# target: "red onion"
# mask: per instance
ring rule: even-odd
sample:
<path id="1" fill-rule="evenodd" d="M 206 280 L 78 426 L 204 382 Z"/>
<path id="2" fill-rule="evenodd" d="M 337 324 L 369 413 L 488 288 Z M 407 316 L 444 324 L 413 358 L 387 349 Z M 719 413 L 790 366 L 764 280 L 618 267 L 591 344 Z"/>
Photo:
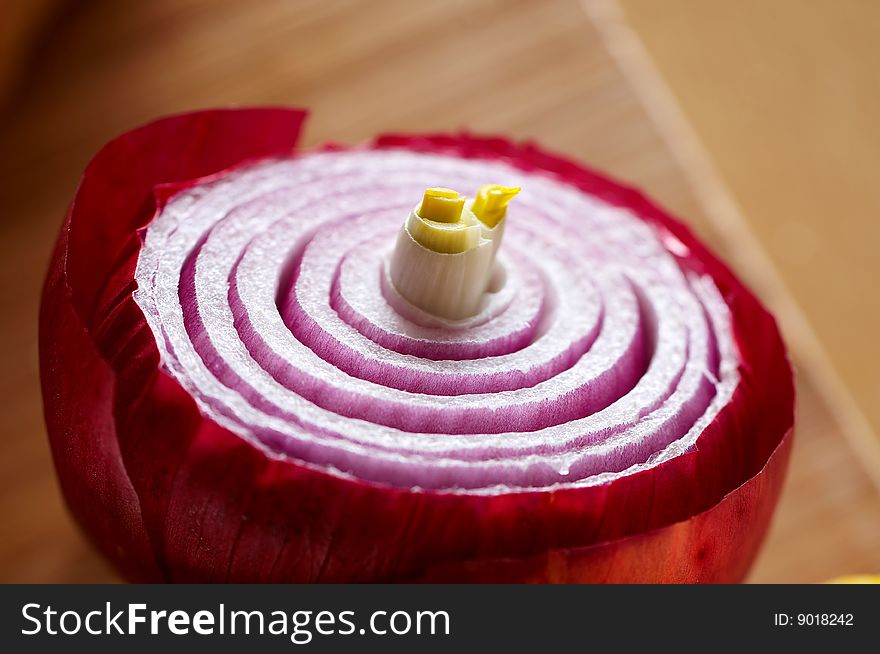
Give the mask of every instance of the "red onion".
<path id="1" fill-rule="evenodd" d="M 115 139 L 89 164 L 62 230 L 45 287 L 41 316 L 41 364 L 46 420 L 61 484 L 73 512 L 102 551 L 131 579 L 185 581 L 738 581 L 744 576 L 766 529 L 781 484 L 791 440 L 794 401 L 791 370 L 775 322 L 752 295 L 686 228 L 632 190 L 531 145 L 469 136 L 384 136 L 365 146 L 293 152 L 304 113 L 280 108 L 200 112 L 161 120 Z M 427 185 L 471 190 L 488 181 L 523 187 L 511 208 L 491 298 L 480 314 L 455 325 L 420 313 L 396 294 L 385 264 L 402 220 Z"/>

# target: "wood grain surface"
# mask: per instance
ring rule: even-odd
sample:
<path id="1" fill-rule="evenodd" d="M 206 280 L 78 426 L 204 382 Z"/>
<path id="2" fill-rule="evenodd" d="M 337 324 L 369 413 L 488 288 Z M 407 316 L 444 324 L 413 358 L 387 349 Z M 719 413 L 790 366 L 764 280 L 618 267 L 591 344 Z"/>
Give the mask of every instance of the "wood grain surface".
<path id="1" fill-rule="evenodd" d="M 880 275 L 880 103 L 880 2 L 869 0 L 644 0 L 620 0 L 627 22 L 638 35 L 729 190 L 759 245 L 764 248 L 829 356 L 825 366 L 847 386 L 875 438 L 874 457 L 880 456 L 880 369 L 880 294 L 875 286 Z"/>
<path id="2" fill-rule="evenodd" d="M 57 7 L 59 0 L 0 0 L 0 102 L 6 99 L 6 93 L 19 77 L 22 71 L 22 64 L 27 58 L 32 48 L 35 36 Z"/>
<path id="3" fill-rule="evenodd" d="M 713 228 L 708 210 L 664 138 L 650 107 L 644 104 L 627 72 L 620 68 L 582 6 L 573 0 L 537 1 L 411 3 L 399 0 L 377 2 L 160 0 L 147 3 L 100 0 L 71 4 L 44 38 L 0 124 L 0 204 L 3 208 L 0 271 L 3 294 L 0 349 L 5 371 L 0 387 L 4 429 L 0 449 L 0 581 L 65 582 L 116 580 L 72 524 L 57 490 L 43 427 L 37 374 L 36 323 L 39 290 L 51 244 L 86 160 L 112 135 L 161 114 L 204 106 L 271 103 L 305 106 L 313 109 L 306 136 L 307 145 L 327 140 L 357 142 L 382 131 L 469 130 L 531 138 L 639 186 L 694 225 L 697 231 L 724 253 L 727 244 Z M 819 581 L 841 573 L 880 570 L 880 496 L 806 368 L 799 375 L 799 426 L 791 472 L 770 538 L 751 578 L 756 581 Z"/>

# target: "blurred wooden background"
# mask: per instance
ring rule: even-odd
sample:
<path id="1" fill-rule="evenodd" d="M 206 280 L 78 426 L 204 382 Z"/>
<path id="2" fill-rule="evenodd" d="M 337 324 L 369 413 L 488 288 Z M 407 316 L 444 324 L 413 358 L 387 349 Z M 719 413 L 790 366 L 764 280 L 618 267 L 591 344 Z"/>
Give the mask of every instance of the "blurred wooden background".
<path id="1" fill-rule="evenodd" d="M 16 81 L 11 81 L 0 125 L 0 204 L 3 208 L 0 244 L 0 285 L 3 295 L 0 348 L 5 371 L 0 387 L 4 429 L 0 450 L 0 581 L 107 581 L 116 579 L 72 525 L 57 491 L 43 428 L 37 374 L 36 321 L 39 289 L 52 242 L 79 175 L 88 158 L 113 135 L 163 113 L 214 105 L 274 103 L 311 107 L 306 144 L 332 140 L 355 143 L 381 131 L 470 130 L 532 138 L 640 186 L 673 211 L 685 217 L 736 266 L 781 314 L 785 326 L 799 324 L 791 301 L 770 267 L 742 256 L 740 235 L 748 227 L 718 220 L 727 188 L 698 157 L 684 156 L 662 86 L 651 67 L 632 63 L 633 37 L 616 8 L 568 0 L 525 0 L 413 3 L 403 1 L 157 0 L 150 3 L 95 0 L 66 3 L 42 30 Z M 865 454 L 855 454 L 854 423 L 840 412 L 841 399 L 830 395 L 811 341 L 795 336 L 795 357 L 799 365 L 799 430 L 790 475 L 769 541 L 751 577 L 756 581 L 818 581 L 849 572 L 880 571 L 880 495 L 870 476 L 880 474 Z M 653 3 L 626 8 L 649 17 Z M 688 141 L 689 154 L 701 144 Z"/>
<path id="2" fill-rule="evenodd" d="M 880 433 L 880 297 L 876 285 L 880 272 L 877 250 L 880 246 L 880 2 L 867 0 L 668 0 L 620 0 L 628 24 L 636 31 L 659 72 L 673 91 L 686 119 L 708 153 L 758 242 L 770 255 L 785 284 L 827 350 L 834 374 L 842 378 L 875 435 Z"/>

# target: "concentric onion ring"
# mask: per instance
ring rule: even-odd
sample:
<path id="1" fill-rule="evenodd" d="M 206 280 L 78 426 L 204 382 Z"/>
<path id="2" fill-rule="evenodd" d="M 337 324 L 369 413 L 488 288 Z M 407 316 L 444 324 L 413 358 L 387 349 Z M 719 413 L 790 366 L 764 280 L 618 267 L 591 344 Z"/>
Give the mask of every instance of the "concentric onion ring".
<path id="1" fill-rule="evenodd" d="M 98 432 L 121 453 L 108 462 L 107 483 L 125 498 L 131 516 L 125 547 L 142 552 L 135 563 L 109 552 L 125 568 L 147 578 L 267 580 L 442 579 L 547 580 L 565 551 L 566 580 L 597 580 L 597 564 L 607 580 L 730 580 L 742 576 L 766 526 L 781 476 L 761 469 L 783 470 L 791 422 L 791 374 L 773 321 L 753 298 L 686 230 L 629 190 L 534 148 L 466 137 L 382 138 L 370 147 L 284 154 L 295 134 L 266 126 L 299 115 L 257 111 L 197 114 L 158 123 L 115 143 L 90 168 L 60 245 L 64 264 L 47 283 L 43 366 L 57 366 L 75 356 L 72 338 L 59 336 L 69 305 L 112 374 L 114 410 L 97 400 L 77 423 Z M 388 256 L 401 222 L 426 186 L 475 189 L 488 180 L 525 189 L 509 209 L 501 265 L 483 313 L 459 324 L 424 315 L 397 295 L 387 276 Z M 69 445 L 66 411 L 81 389 L 48 379 L 47 407 L 53 445 L 92 454 L 96 444 Z M 145 171 L 127 194 L 100 181 L 111 168 L 136 159 Z M 643 564 L 613 564 L 605 549 L 612 541 L 648 557 Z M 168 138 L 191 143 L 178 171 L 164 169 Z M 95 255 L 81 235 L 89 226 L 107 231 L 108 253 Z M 81 469 L 62 476 L 68 496 L 88 495 Z M 680 551 L 680 524 L 715 553 Z M 81 517 L 102 540 L 119 538 L 86 508 Z M 204 153 L 207 133 L 242 145 Z M 138 196 L 154 186 L 157 208 L 144 214 Z M 656 548 L 673 571 L 657 567 L 644 547 Z M 735 535 L 728 520 L 751 527 L 748 535 Z M 201 525 L 197 532 L 179 530 L 181 519 Z M 310 552 L 319 550 L 322 564 L 313 568 Z M 71 288 L 70 300 L 51 294 Z M 352 569 L 370 551 L 369 565 Z"/>
<path id="2" fill-rule="evenodd" d="M 490 161 L 462 161 L 438 155 L 374 150 L 309 154 L 247 168 L 174 196 L 146 229 L 137 271 L 137 299 L 162 347 L 164 364 L 212 418 L 274 454 L 337 470 L 360 479 L 406 487 L 497 492 L 595 483 L 615 474 L 654 465 L 691 448 L 701 430 L 730 398 L 739 376 L 727 308 L 711 280 L 682 270 L 651 228 L 624 209 L 609 207 L 567 186 Z M 372 324 L 386 345 L 372 341 L 343 320 L 333 307 L 334 287 L 355 323 L 369 320 L 353 308 L 387 303 L 381 289 L 386 253 L 414 196 L 437 180 L 450 187 L 472 188 L 488 177 L 527 189 L 510 215 L 506 246 L 515 252 L 503 290 L 512 296 L 505 310 L 485 321 L 475 343 L 488 352 L 505 315 L 531 298 L 554 298 L 533 306 L 525 322 L 541 326 L 512 352 L 471 359 L 464 352 L 442 361 L 396 352 L 392 329 L 420 331 L 388 308 L 378 313 L 393 324 Z M 349 285 L 353 277 L 372 279 L 371 285 Z"/>

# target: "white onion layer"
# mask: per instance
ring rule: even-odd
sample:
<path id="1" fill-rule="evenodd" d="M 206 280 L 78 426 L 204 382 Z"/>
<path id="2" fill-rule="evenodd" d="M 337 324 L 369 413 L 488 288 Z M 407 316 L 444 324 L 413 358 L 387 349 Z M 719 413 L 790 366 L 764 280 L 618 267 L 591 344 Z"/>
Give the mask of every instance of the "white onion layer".
<path id="1" fill-rule="evenodd" d="M 711 280 L 682 269 L 656 233 L 637 217 L 543 175 L 523 172 L 501 163 L 391 150 L 314 153 L 249 166 L 175 195 L 146 229 L 137 268 L 135 297 L 155 335 L 165 369 L 194 397 L 203 413 L 275 456 L 289 458 L 332 473 L 394 486 L 461 492 L 498 492 L 600 483 L 657 464 L 691 449 L 705 427 L 730 398 L 739 380 L 728 309 Z M 524 188 L 509 212 L 494 294 L 481 313 L 461 324 L 443 323 L 407 306 L 387 282 L 387 260 L 403 219 L 426 186 L 446 186 L 470 192 L 488 181 Z"/>

